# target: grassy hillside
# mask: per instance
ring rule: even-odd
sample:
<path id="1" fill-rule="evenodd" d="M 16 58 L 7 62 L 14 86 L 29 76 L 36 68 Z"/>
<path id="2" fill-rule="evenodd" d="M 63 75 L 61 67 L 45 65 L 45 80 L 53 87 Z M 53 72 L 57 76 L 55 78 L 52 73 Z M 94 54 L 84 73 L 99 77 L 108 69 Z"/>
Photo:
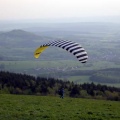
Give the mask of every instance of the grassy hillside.
<path id="1" fill-rule="evenodd" d="M 59 97 L 45 96 L 29 96 L 23 95 L 25 96 L 19 95 L 14 95 L 0 94 L 0 119 L 3 120 L 9 120 L 7 119 L 14 120 L 120 120 L 120 102 L 99 100 L 87 99 L 70 98 L 60 99 Z"/>

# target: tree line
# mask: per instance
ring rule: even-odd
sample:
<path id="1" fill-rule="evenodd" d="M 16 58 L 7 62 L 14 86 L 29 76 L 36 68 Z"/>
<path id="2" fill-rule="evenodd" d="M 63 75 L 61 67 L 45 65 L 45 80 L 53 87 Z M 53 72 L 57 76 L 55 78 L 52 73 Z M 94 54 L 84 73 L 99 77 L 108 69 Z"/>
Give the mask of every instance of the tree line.
<path id="1" fill-rule="evenodd" d="M 76 84 L 72 82 L 68 81 L 63 81 L 58 79 L 52 78 L 36 77 L 29 75 L 17 73 L 13 73 L 4 71 L 0 71 L 0 93 L 2 94 L 6 93 L 7 94 L 16 94 L 33 95 L 47 95 L 56 96 L 60 95 L 58 93 L 59 89 L 64 88 L 65 94 L 65 96 L 69 97 L 82 98 L 89 98 L 100 99 L 113 100 L 120 101 L 120 88 L 112 87 L 104 85 L 98 84 L 97 85 L 92 82 L 93 83 Z"/>

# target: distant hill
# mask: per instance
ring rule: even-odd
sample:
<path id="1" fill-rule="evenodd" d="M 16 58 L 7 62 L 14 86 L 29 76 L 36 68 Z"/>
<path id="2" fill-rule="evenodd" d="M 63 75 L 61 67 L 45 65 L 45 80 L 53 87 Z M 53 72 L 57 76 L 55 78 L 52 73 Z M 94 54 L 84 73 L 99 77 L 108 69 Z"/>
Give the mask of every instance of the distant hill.
<path id="1" fill-rule="evenodd" d="M 39 43 L 40 43 L 45 40 L 45 38 L 38 35 L 34 34 L 30 32 L 27 32 L 23 30 L 17 29 L 14 30 L 6 32 L 1 32 L 0 35 L 0 46 L 9 47 L 16 47 L 14 46 L 21 47 L 33 47 L 37 45 Z"/>
<path id="2" fill-rule="evenodd" d="M 33 52 L 38 46 L 46 41 L 49 41 L 50 39 L 51 38 L 43 37 L 42 37 L 33 33 L 18 29 L 16 29 L 14 30 L 5 32 L 1 32 L 0 35 L 0 51 L 3 51 L 0 54 L 0 59 L 3 60 L 24 60 L 24 58 L 31 59 L 29 58 L 33 58 Z"/>
<path id="3" fill-rule="evenodd" d="M 32 33 L 24 31 L 25 30 L 16 29 L 14 30 L 2 33 L 0 35 L 4 37 L 11 37 L 25 39 L 35 39 L 33 38 L 38 39 L 41 37 L 39 36 L 38 36 Z"/>

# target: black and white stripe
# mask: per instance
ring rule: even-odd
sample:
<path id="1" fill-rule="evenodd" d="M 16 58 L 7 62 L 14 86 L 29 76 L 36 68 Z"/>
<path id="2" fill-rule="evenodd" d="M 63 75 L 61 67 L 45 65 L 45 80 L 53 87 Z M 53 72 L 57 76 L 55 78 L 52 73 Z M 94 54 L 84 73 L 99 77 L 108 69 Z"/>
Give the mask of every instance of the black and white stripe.
<path id="1" fill-rule="evenodd" d="M 78 43 L 67 40 L 55 40 L 57 41 L 52 41 L 42 45 L 42 46 L 39 47 L 48 46 L 54 46 L 59 47 L 66 50 L 71 53 L 82 63 L 88 62 L 87 61 L 88 57 L 87 53 L 83 47 L 79 44 Z"/>

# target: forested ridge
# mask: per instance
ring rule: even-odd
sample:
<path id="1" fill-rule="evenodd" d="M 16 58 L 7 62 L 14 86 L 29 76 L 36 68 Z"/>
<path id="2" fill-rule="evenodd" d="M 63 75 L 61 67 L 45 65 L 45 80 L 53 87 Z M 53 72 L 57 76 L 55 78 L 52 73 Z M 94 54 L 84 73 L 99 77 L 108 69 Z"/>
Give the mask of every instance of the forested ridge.
<path id="1" fill-rule="evenodd" d="M 0 93 L 3 94 L 5 93 L 10 94 L 15 94 L 40 95 L 47 95 L 58 96 L 58 92 L 60 88 L 64 88 L 65 92 L 65 96 L 69 97 L 86 98 L 103 99 L 112 100 L 116 100 L 116 101 L 120 100 L 120 88 L 112 87 L 104 85 L 98 84 L 97 85 L 92 82 L 93 83 L 76 84 L 72 82 L 59 80 L 60 79 L 50 78 L 36 77 L 29 75 L 17 73 L 13 73 L 4 71 L 0 71 Z"/>

